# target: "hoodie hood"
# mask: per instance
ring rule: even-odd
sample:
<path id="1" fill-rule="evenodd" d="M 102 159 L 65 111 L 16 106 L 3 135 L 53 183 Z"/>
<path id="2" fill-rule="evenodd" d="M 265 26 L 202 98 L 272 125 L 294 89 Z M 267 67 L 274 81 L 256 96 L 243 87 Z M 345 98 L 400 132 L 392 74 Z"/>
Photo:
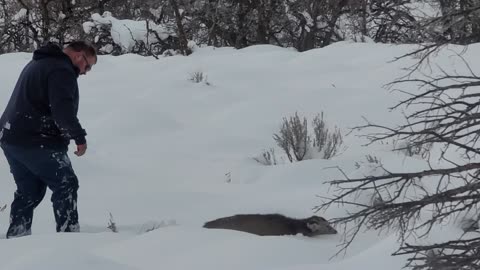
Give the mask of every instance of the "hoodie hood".
<path id="1" fill-rule="evenodd" d="M 62 59 L 66 61 L 71 64 L 72 68 L 76 71 L 77 77 L 79 76 L 80 72 L 79 68 L 75 66 L 71 60 L 68 55 L 65 54 L 60 46 L 56 44 L 50 42 L 43 46 L 33 52 L 33 60 L 39 60 L 47 58 L 57 58 Z"/>

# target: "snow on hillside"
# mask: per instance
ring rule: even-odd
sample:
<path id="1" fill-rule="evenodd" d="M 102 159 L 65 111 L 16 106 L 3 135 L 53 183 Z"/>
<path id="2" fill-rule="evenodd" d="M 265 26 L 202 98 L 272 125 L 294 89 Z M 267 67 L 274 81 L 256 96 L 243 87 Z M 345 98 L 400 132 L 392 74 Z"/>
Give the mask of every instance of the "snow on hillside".
<path id="1" fill-rule="evenodd" d="M 395 57 L 410 51 L 415 47 L 343 42 L 323 48 L 300 53 L 293 50 L 266 45 L 236 50 L 229 48 L 198 48 L 190 57 L 174 56 L 157 60 L 134 55 L 100 56 L 98 63 L 88 75 L 80 77 L 80 119 L 88 134 L 89 149 L 84 157 L 70 156 L 80 180 L 79 207 L 82 232 L 77 234 L 56 234 L 49 194 L 35 212 L 32 236 L 16 239 L 0 239 L 0 270 L 67 269 L 135 270 L 144 269 L 201 269 L 299 270 L 402 269 L 406 257 L 389 257 L 398 247 L 396 235 L 369 231 L 362 233 L 344 255 L 332 258 L 338 249 L 343 233 L 309 238 L 300 235 L 263 237 L 235 231 L 203 229 L 203 223 L 212 219 L 242 213 L 279 213 L 298 218 L 311 217 L 313 208 L 322 202 L 317 195 L 328 196 L 332 190 L 323 182 L 343 175 L 333 166 L 340 166 L 351 178 L 369 173 L 369 166 L 355 167 L 355 162 L 362 160 L 369 154 L 377 156 L 392 171 L 416 170 L 425 166 L 418 158 L 392 153 L 389 144 L 366 148 L 361 145 L 366 142 L 353 134 L 344 138 L 347 147 L 343 154 L 330 160 L 313 159 L 295 163 L 284 162 L 275 166 L 264 166 L 252 160 L 264 150 L 274 147 L 279 161 L 287 160 L 271 136 L 278 131 L 283 117 L 292 116 L 295 112 L 310 119 L 323 111 L 328 125 L 340 127 L 345 134 L 350 128 L 363 123 L 362 117 L 381 124 L 393 124 L 402 122 L 401 111 L 388 111 L 402 96 L 383 89 L 383 85 L 404 74 L 401 68 L 415 63 L 415 59 L 389 62 Z M 4 108 L 21 68 L 31 57 L 31 53 L 0 54 L 0 110 Z M 0 155 L 0 205 L 10 204 L 15 187 L 5 159 Z M 434 229 L 432 241 L 458 236 L 460 231 L 453 222 Z M 454 61 L 451 50 L 439 55 L 438 62 L 451 68 Z M 345 214 L 348 208 L 332 208 L 321 215 L 328 219 Z M 209 83 L 194 83 L 188 79 L 196 72 L 204 72 Z M 6 231 L 8 224 L 8 208 L 0 216 L 0 232 Z M 115 234 L 107 230 L 110 212 L 120 232 Z M 480 53 L 479 46 L 472 46 L 464 58 L 475 59 Z M 480 63 L 471 63 L 478 71 Z M 159 229 L 143 233 L 154 226 Z"/>

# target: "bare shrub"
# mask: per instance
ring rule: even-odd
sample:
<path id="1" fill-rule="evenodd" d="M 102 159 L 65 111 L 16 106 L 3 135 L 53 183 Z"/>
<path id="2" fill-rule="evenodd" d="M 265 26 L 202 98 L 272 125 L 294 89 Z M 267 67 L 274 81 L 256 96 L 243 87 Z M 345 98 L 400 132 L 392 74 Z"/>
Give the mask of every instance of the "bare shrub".
<path id="1" fill-rule="evenodd" d="M 225 174 L 226 178 L 226 182 L 229 183 L 233 182 L 232 181 L 231 172 L 229 172 Z"/>
<path id="2" fill-rule="evenodd" d="M 418 156 L 426 160 L 429 156 L 430 151 L 431 151 L 433 146 L 433 142 L 422 142 L 421 140 L 417 140 L 413 141 L 404 140 L 402 141 L 395 141 L 394 143 L 395 147 L 392 151 L 397 151 L 409 157 Z"/>
<path id="3" fill-rule="evenodd" d="M 263 165 L 268 166 L 276 165 L 278 164 L 274 148 L 270 148 L 269 150 L 264 150 L 260 156 L 252 158 L 259 163 Z"/>
<path id="4" fill-rule="evenodd" d="M 287 118 L 283 118 L 283 122 L 279 134 L 274 134 L 273 138 L 274 138 L 277 144 L 286 154 L 290 162 L 299 161 L 306 159 L 311 159 L 317 156 L 316 153 L 320 154 L 318 158 L 329 159 L 337 155 L 338 155 L 343 145 L 343 138 L 340 131 L 336 126 L 332 132 L 327 126 L 324 120 L 322 111 L 322 113 L 316 116 L 312 122 L 313 128 L 313 141 L 308 133 L 308 127 L 307 120 L 304 116 L 302 121 L 297 112 L 294 116 Z"/>
<path id="5" fill-rule="evenodd" d="M 366 158 L 367 162 L 375 164 L 379 164 L 378 165 L 381 163 L 379 159 L 375 156 L 373 156 L 369 154 L 370 155 L 366 155 Z"/>
<path id="6" fill-rule="evenodd" d="M 303 160 L 307 152 L 308 147 L 310 143 L 310 139 L 308 135 L 307 120 L 305 117 L 302 121 L 296 112 L 294 117 L 293 116 L 288 119 L 284 117 L 282 126 L 280 130 L 280 134 L 274 134 L 273 138 L 277 143 L 277 145 L 283 149 L 287 156 L 290 162 Z"/>
<path id="7" fill-rule="evenodd" d="M 324 120 L 324 116 L 323 111 L 321 114 L 316 116 L 313 121 L 313 129 L 315 137 L 314 136 L 313 145 L 322 156 L 323 159 L 329 159 L 337 155 L 343 143 L 343 138 L 341 132 L 336 126 L 333 131 L 329 130 Z"/>
<path id="8" fill-rule="evenodd" d="M 376 166 L 380 166 L 381 165 L 381 161 L 378 158 L 378 157 L 368 154 L 369 155 L 365 155 L 365 159 L 367 164 L 372 164 Z M 355 167 L 358 169 L 363 166 L 361 165 L 365 163 L 366 162 L 361 161 L 357 161 L 356 163 L 355 161 Z"/>
<path id="9" fill-rule="evenodd" d="M 192 73 L 190 73 L 189 78 L 189 80 L 195 83 L 202 83 L 202 82 L 206 84 L 206 85 L 210 85 L 210 82 L 208 82 L 207 75 L 203 73 L 205 72 L 200 71 L 196 71 Z"/>
<path id="10" fill-rule="evenodd" d="M 115 222 L 112 214 L 110 212 L 109 214 L 109 222 L 107 228 L 111 230 L 112 232 L 117 233 L 118 233 L 118 231 L 117 226 Z"/>
<path id="11" fill-rule="evenodd" d="M 161 222 L 155 221 L 150 221 L 143 224 L 142 225 L 139 230 L 138 233 L 139 234 L 147 233 L 158 229 L 170 226 L 176 226 L 177 224 L 176 220 L 170 220 L 166 221 L 159 221 Z"/>

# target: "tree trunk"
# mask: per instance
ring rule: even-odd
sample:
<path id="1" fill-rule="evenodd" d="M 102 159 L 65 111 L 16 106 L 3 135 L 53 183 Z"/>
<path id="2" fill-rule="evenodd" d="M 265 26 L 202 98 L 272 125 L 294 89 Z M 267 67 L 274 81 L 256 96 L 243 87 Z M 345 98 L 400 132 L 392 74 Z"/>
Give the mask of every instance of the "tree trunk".
<path id="1" fill-rule="evenodd" d="M 348 0 L 340 0 L 338 4 L 335 5 L 337 6 L 332 7 L 332 17 L 328 24 L 328 32 L 326 32 L 325 36 L 321 43 L 321 47 L 324 47 L 330 44 L 335 30 L 335 26 L 338 19 L 342 13 L 343 8 L 345 7 L 348 2 Z"/>
<path id="2" fill-rule="evenodd" d="M 368 8 L 367 2 L 369 2 L 366 0 L 362 0 L 362 8 L 361 6 L 362 12 L 361 30 L 362 35 L 363 35 L 362 39 L 367 36 L 368 36 L 367 22 L 368 12 L 367 8 Z"/>
<path id="3" fill-rule="evenodd" d="M 40 0 L 41 19 L 42 24 L 41 27 L 42 32 L 41 35 L 43 38 L 42 42 L 44 43 L 49 41 L 50 39 L 50 34 L 49 30 L 50 26 L 50 20 L 48 6 L 50 0 L 42 0 L 41 2 Z"/>
<path id="4" fill-rule="evenodd" d="M 272 7 L 272 3 L 267 0 L 258 0 L 258 5 L 257 9 L 258 19 L 257 32 L 256 43 L 259 44 L 268 44 L 268 35 L 269 23 L 271 19 L 270 15 L 271 17 L 270 11 Z"/>
<path id="5" fill-rule="evenodd" d="M 178 36 L 180 45 L 180 50 L 183 55 L 190 55 L 191 51 L 188 47 L 188 43 L 184 29 L 182 23 L 181 16 L 176 0 L 169 0 L 170 3 L 173 9 L 175 14 L 178 32 Z"/>

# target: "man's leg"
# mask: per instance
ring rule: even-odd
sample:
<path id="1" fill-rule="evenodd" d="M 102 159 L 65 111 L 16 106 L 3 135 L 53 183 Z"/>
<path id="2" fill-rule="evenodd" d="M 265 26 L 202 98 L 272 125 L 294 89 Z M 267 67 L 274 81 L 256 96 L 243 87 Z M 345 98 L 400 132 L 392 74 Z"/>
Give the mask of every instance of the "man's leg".
<path id="1" fill-rule="evenodd" d="M 77 205 L 77 191 L 79 187 L 77 178 L 72 167 L 71 163 L 66 151 L 46 150 L 46 156 L 37 164 L 36 173 L 47 185 L 52 191 L 52 195 L 51 200 L 53 205 L 53 209 L 56 222 L 56 232 L 78 232 L 80 228 L 79 227 Z"/>
<path id="2" fill-rule="evenodd" d="M 69 158 L 66 151 L 64 152 L 52 152 L 52 159 L 57 166 L 56 177 L 51 179 L 47 183 L 53 193 L 51 199 L 53 206 L 57 226 L 56 228 L 57 232 L 79 232 L 80 229 L 78 220 L 77 201 L 77 193 L 79 186 L 77 177 L 74 172 Z"/>
<path id="3" fill-rule="evenodd" d="M 33 149 L 25 149 L 25 151 L 18 151 L 21 156 L 17 159 L 27 160 L 26 167 L 36 176 L 52 190 L 52 195 L 51 199 L 53 206 L 54 214 L 57 226 L 56 227 L 57 232 L 78 232 L 79 228 L 77 206 L 77 200 L 78 180 L 74 172 L 67 154 L 67 151 L 38 148 Z"/>
<path id="4" fill-rule="evenodd" d="M 31 233 L 31 229 L 34 209 L 38 206 L 44 197 L 46 192 L 46 185 L 38 178 L 26 167 L 22 164 L 23 163 L 12 156 L 16 155 L 10 152 L 12 151 L 7 146 L 4 150 L 5 155 L 10 166 L 10 170 L 14 178 L 17 188 L 14 195 L 14 199 L 11 205 L 10 218 L 10 225 L 7 232 L 7 238 L 18 237 L 32 234 Z"/>

